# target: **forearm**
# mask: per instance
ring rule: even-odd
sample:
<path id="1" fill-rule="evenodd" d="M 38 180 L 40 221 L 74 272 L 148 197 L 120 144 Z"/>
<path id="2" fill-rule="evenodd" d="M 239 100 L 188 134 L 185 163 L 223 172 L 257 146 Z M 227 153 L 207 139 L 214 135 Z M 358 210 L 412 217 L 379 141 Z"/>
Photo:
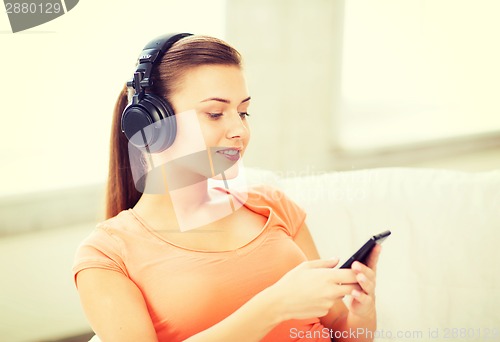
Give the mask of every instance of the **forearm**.
<path id="1" fill-rule="evenodd" d="M 199 333 L 185 340 L 187 342 L 196 342 L 200 341 L 205 342 L 233 341 L 250 342 L 259 341 L 277 325 L 283 320 L 277 309 L 277 305 L 274 305 L 274 299 L 272 295 L 267 289 L 258 294 L 225 319 L 210 328 Z"/>

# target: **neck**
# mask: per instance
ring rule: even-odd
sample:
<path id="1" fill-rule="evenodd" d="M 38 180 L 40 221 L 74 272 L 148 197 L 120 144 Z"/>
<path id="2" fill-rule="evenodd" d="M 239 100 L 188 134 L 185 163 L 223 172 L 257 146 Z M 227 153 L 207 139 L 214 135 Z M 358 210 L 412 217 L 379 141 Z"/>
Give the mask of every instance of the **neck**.
<path id="1" fill-rule="evenodd" d="M 161 192 L 157 185 L 162 184 L 156 179 L 154 183 L 155 187 L 152 186 L 154 179 L 150 176 L 145 189 L 151 192 L 145 191 L 136 205 L 133 209 L 154 229 L 164 229 L 180 231 L 184 231 L 204 227 L 215 221 L 232 214 L 242 204 L 238 202 L 235 206 L 232 196 L 220 191 L 214 190 L 209 190 L 206 178 L 198 175 L 200 179 L 198 182 L 191 182 L 188 186 L 178 187 L 172 190 L 168 186 L 169 177 L 163 177 L 164 185 Z M 191 174 L 190 177 L 193 181 L 196 175 Z"/>

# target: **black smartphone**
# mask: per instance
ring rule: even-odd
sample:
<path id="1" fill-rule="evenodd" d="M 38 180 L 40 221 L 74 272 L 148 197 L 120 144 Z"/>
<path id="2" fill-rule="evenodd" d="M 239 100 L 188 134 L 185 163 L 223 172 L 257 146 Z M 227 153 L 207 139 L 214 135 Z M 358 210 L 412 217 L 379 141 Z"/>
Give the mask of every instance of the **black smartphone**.
<path id="1" fill-rule="evenodd" d="M 388 230 L 373 236 L 355 253 L 339 268 L 351 268 L 351 266 L 354 261 L 358 261 L 365 264 L 369 255 L 375 244 L 380 244 L 392 233 Z"/>

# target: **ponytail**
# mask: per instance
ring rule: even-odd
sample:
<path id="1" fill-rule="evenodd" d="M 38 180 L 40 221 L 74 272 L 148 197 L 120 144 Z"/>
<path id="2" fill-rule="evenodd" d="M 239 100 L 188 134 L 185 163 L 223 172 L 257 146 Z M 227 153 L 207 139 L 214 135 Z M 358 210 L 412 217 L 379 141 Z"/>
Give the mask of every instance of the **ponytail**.
<path id="1" fill-rule="evenodd" d="M 121 131 L 121 115 L 128 103 L 127 90 L 126 85 L 120 93 L 115 105 L 112 126 L 110 141 L 110 155 L 109 170 L 106 194 L 106 219 L 115 216 L 121 211 L 132 207 L 136 204 L 142 194 L 136 189 L 133 178 L 129 159 L 128 142 L 125 136 Z"/>

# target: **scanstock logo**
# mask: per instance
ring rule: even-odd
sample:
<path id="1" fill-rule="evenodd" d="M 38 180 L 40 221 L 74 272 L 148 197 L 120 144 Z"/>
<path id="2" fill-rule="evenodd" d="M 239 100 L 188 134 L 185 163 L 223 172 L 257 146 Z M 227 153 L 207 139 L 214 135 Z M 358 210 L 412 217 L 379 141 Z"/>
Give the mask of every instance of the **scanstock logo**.
<path id="1" fill-rule="evenodd" d="M 38 26 L 57 18 L 63 15 L 75 7 L 79 0 L 22 0 L 18 1 L 4 0 L 5 9 L 9 19 L 12 31 L 14 33 Z"/>

